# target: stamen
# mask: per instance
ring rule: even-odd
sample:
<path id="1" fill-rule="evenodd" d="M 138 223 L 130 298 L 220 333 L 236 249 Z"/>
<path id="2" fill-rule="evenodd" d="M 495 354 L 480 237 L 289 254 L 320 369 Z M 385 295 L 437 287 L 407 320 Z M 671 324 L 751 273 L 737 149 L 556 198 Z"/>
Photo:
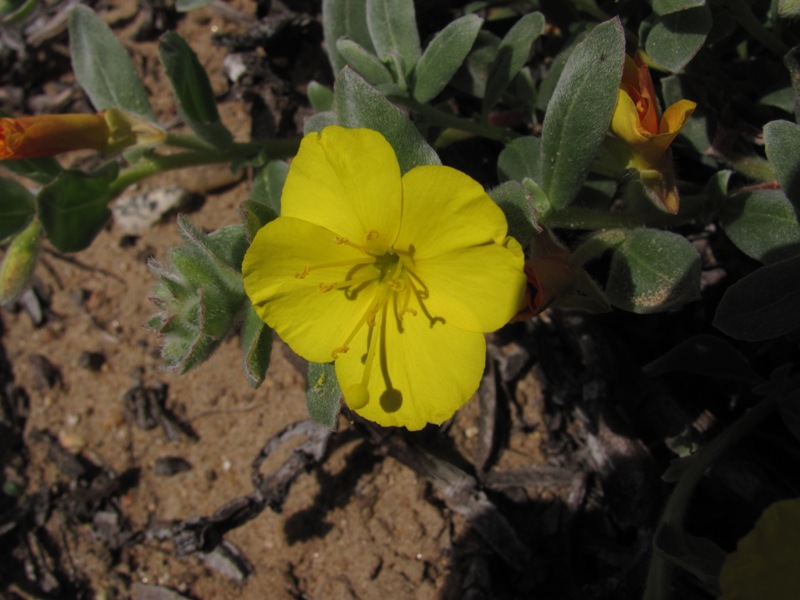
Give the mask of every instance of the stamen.
<path id="1" fill-rule="evenodd" d="M 416 275 L 409 271 L 410 278 L 409 279 L 409 285 L 416 298 L 423 313 L 430 322 L 430 327 L 434 326 L 436 322 L 446 323 L 445 319 L 441 317 L 431 315 L 431 314 L 427 309 L 423 301 L 429 297 L 428 294 L 427 288 L 419 279 Z M 423 287 L 419 290 L 416 284 L 414 283 L 415 279 Z"/>
<path id="2" fill-rule="evenodd" d="M 350 344 L 362 328 L 366 323 L 372 329 L 375 325 L 375 318 L 379 309 L 386 303 L 388 290 L 387 286 L 381 286 L 376 292 L 375 297 L 370 305 L 359 320 L 354 328 L 341 345 L 334 348 L 331 354 L 334 360 L 337 358 L 340 353 L 346 352 L 350 348 Z"/>

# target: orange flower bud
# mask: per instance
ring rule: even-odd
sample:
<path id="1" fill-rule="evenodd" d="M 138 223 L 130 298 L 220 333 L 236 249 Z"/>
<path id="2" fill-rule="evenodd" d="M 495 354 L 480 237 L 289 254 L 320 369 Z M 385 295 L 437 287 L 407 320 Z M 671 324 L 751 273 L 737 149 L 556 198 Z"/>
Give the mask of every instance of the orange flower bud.
<path id="1" fill-rule="evenodd" d="M 575 285 L 575 274 L 571 266 L 566 261 L 559 257 L 543 257 L 529 259 L 524 266 L 527 281 L 523 301 L 518 313 L 512 318 L 511 322 L 517 322 L 527 320 L 542 312 L 548 307 L 562 294 L 570 290 Z"/>
<path id="2" fill-rule="evenodd" d="M 696 107 L 696 103 L 688 100 L 681 100 L 670 106 L 659 119 L 656 95 L 648 67 L 637 52 L 636 58 L 626 57 L 618 97 L 610 128 L 613 134 L 627 144 L 628 152 L 628 167 L 637 169 L 642 176 L 642 182 L 648 194 L 658 207 L 673 213 L 678 211 L 678 194 L 675 187 L 670 146 Z"/>
<path id="3" fill-rule="evenodd" d="M 102 150 L 108 145 L 110 134 L 109 128 L 102 114 L 64 114 L 62 115 L 44 115 L 14 118 L 0 118 L 0 160 L 47 157 L 72 150 L 85 149 Z"/>

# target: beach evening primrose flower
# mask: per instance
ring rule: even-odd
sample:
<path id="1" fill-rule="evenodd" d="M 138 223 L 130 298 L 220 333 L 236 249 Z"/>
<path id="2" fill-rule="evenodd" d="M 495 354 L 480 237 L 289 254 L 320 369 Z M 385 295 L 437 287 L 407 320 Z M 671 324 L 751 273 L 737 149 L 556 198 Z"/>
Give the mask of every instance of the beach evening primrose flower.
<path id="1" fill-rule="evenodd" d="M 652 79 L 647 66 L 638 52 L 634 59 L 626 55 L 616 108 L 611 121 L 611 132 L 625 143 L 627 151 L 627 167 L 637 169 L 647 193 L 658 207 L 675 214 L 679 206 L 679 198 L 675 183 L 670 146 L 696 107 L 696 103 L 688 100 L 680 100 L 666 109 L 659 121 L 657 101 Z"/>
<path id="2" fill-rule="evenodd" d="M 274 329 L 295 352 L 311 362 L 335 362 L 335 369 L 346 403 L 361 416 L 384 426 L 403 426 L 416 431 L 428 423 L 441 424 L 476 392 L 485 366 L 485 333 L 501 328 L 518 311 L 525 286 L 522 247 L 508 235 L 505 216 L 478 183 L 462 173 L 445 166 L 419 166 L 401 175 L 397 157 L 386 139 L 376 131 L 332 126 L 304 138 L 289 170 L 281 200 L 281 216 L 258 230 L 242 264 L 245 289 L 259 316 Z"/>

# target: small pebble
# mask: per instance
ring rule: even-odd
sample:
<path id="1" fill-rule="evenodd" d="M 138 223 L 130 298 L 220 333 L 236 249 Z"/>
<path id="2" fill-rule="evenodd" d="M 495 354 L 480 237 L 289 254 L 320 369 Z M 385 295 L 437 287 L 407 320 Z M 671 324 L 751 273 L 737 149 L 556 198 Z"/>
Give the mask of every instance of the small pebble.
<path id="1" fill-rule="evenodd" d="M 163 477 L 169 477 L 191 470 L 192 467 L 190 463 L 181 457 L 161 457 L 155 460 L 154 469 L 155 475 Z"/>

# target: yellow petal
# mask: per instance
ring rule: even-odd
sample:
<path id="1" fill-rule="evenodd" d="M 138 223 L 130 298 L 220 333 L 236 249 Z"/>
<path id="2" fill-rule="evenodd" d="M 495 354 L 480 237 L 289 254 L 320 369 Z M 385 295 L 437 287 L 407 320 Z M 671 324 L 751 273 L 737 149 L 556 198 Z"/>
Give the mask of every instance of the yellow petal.
<path id="1" fill-rule="evenodd" d="M 259 231 L 245 255 L 242 267 L 245 289 L 259 316 L 276 331 L 289 346 L 302 357 L 313 362 L 331 362 L 333 350 L 342 345 L 364 315 L 374 296 L 375 284 L 369 284 L 353 297 L 348 298 L 343 290 L 321 291 L 320 286 L 343 281 L 352 266 L 347 266 L 365 258 L 364 254 L 347 245 L 335 243 L 333 233 L 325 228 L 291 217 L 280 217 L 265 226 Z M 308 267 L 312 267 L 304 278 L 298 277 Z M 380 274 L 371 265 L 362 268 Z"/>
<path id="2" fill-rule="evenodd" d="M 381 236 L 375 241 L 387 249 L 394 240 L 400 223 L 402 196 L 399 165 L 393 149 L 381 134 L 367 129 L 347 129 L 331 125 L 319 133 L 310 133 L 303 138 L 298 153 L 292 162 L 281 197 L 281 215 L 305 220 L 323 227 L 355 243 L 362 244 L 373 231 Z"/>
<path id="3" fill-rule="evenodd" d="M 721 600 L 751 600 L 757 598 L 776 600 L 793 600 L 797 598 L 800 587 L 800 571 L 797 567 L 800 562 L 800 499 L 778 501 L 766 509 L 751 532 L 739 541 L 736 551 L 727 557 L 720 574 Z"/>
<path id="4" fill-rule="evenodd" d="M 673 133 L 677 134 L 683 127 L 685 123 L 694 111 L 696 107 L 696 103 L 689 100 L 680 100 L 667 108 L 662 117 L 659 130 L 661 134 L 668 133 Z"/>
<path id="5" fill-rule="evenodd" d="M 638 111 L 634 102 L 625 90 L 619 90 L 618 95 L 618 101 L 612 117 L 611 130 L 615 135 L 627 143 L 632 146 L 639 146 L 648 142 L 654 136 L 642 128 Z"/>
<path id="6" fill-rule="evenodd" d="M 507 224 L 504 214 L 486 193 L 480 184 L 460 171 L 445 166 L 423 166 L 412 169 L 402 177 L 403 197 L 403 221 L 395 245 L 397 250 L 407 250 L 413 245 L 415 260 L 441 255 L 453 250 L 494 242 L 503 243 L 507 234 Z"/>
<path id="7" fill-rule="evenodd" d="M 519 309 L 525 289 L 524 258 L 522 248 L 516 240 L 509 238 L 506 246 L 492 243 L 455 250 L 442 255 L 417 261 L 414 272 L 428 287 L 429 298 L 424 302 L 431 315 L 444 317 L 447 324 L 472 331 L 489 332 L 498 329 L 510 321 Z"/>
<path id="8" fill-rule="evenodd" d="M 439 424 L 450 418 L 477 390 L 485 365 L 485 340 L 483 334 L 469 332 L 437 322 L 432 327 L 420 310 L 416 316 L 408 314 L 403 319 L 401 333 L 391 306 L 388 307 L 372 332 L 376 355 L 369 373 L 366 395 L 361 387 L 369 328 L 364 328 L 353 344 L 350 352 L 340 355 L 335 364 L 337 376 L 347 402 L 360 416 L 384 426 L 402 426 L 412 430 L 419 430 L 429 423 Z"/>

